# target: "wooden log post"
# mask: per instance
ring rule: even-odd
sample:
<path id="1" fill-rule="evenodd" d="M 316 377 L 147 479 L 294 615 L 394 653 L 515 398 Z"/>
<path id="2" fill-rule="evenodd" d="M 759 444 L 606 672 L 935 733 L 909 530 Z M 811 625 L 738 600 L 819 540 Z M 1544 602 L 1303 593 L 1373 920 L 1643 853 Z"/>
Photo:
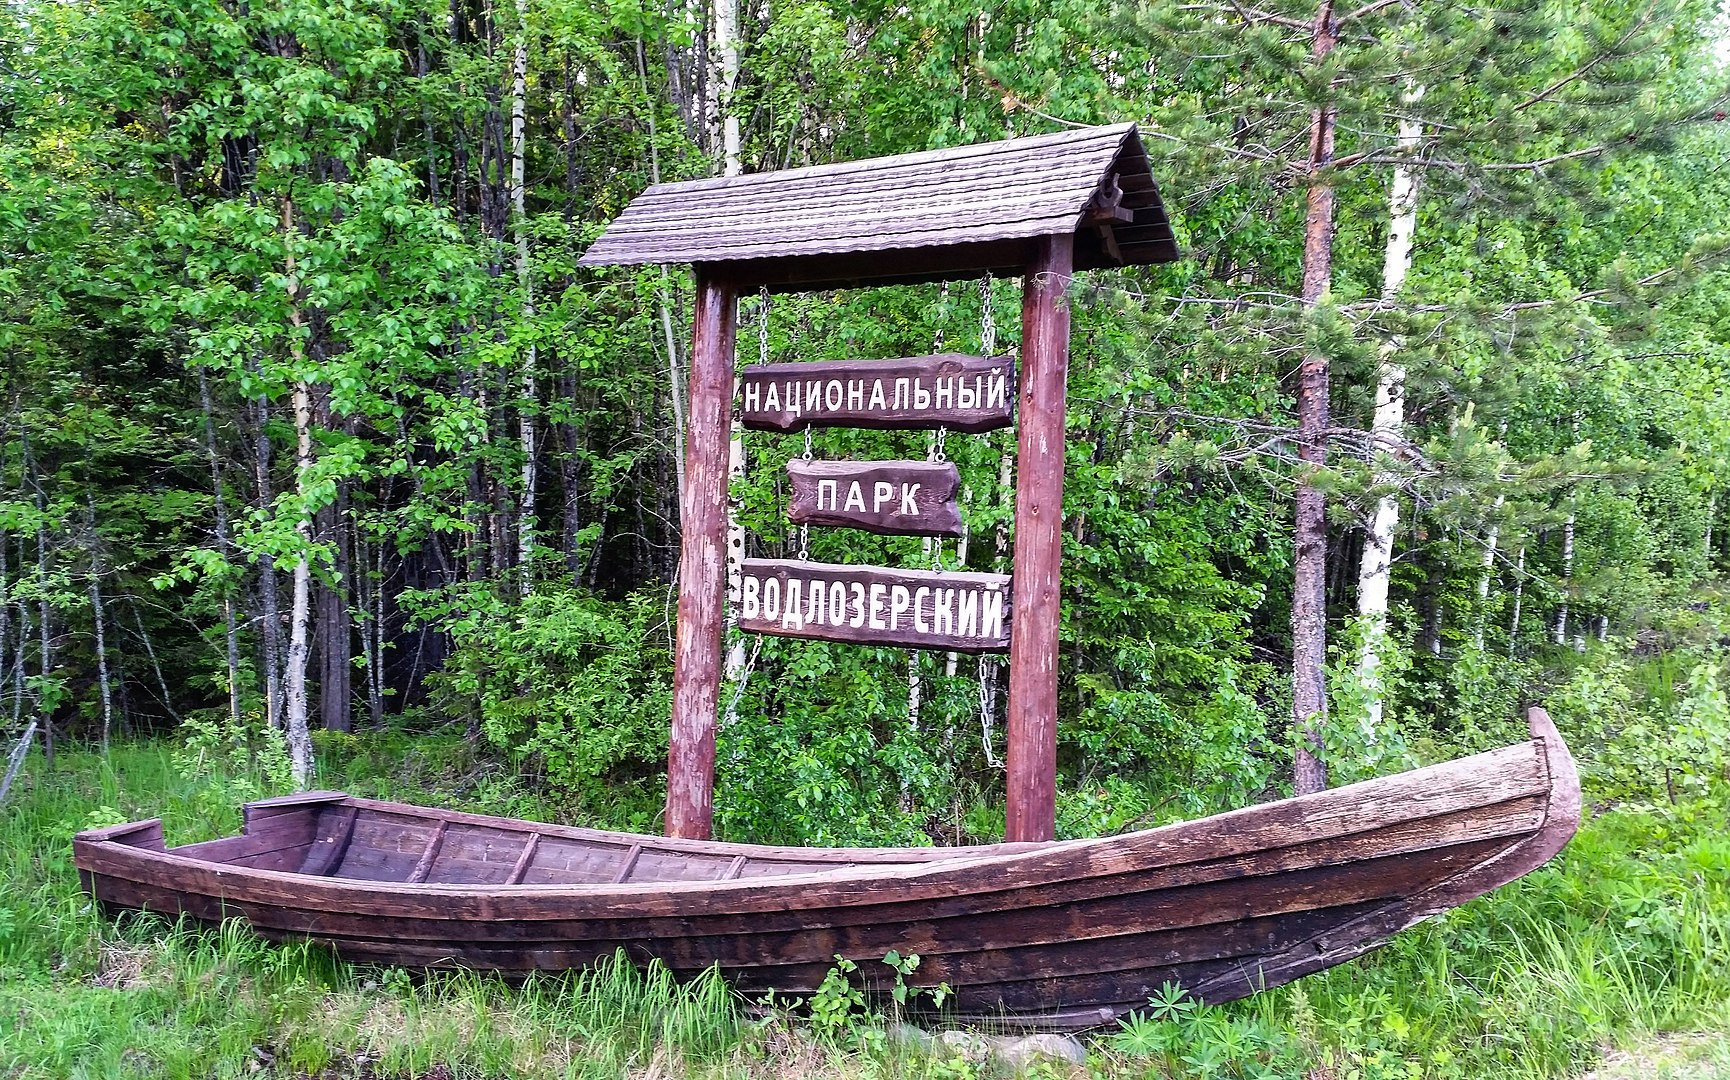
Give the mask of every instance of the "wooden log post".
<path id="1" fill-rule="evenodd" d="M 736 285 L 699 267 L 689 379 L 686 484 L 681 501 L 681 549 L 667 793 L 664 826 L 667 836 L 708 840 L 712 830 L 712 793 L 725 612 L 728 449 L 736 334 Z"/>
<path id="2" fill-rule="evenodd" d="M 1013 563 L 1015 610 L 1010 629 L 1011 651 L 1007 721 L 1007 789 L 1006 842 L 1051 841 L 1055 831 L 1055 735 L 1060 614 L 1061 517 L 1066 438 L 1065 397 L 1070 321 L 1066 292 L 1073 272 L 1073 235 L 1039 237 L 1035 256 L 1024 271 L 1017 477 Z"/>

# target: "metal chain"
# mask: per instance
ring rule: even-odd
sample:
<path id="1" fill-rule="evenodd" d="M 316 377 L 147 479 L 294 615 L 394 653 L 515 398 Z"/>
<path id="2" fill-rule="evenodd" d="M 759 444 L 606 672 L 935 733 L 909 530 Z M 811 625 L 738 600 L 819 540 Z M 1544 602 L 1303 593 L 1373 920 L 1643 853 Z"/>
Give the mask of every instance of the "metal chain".
<path id="1" fill-rule="evenodd" d="M 758 309 L 758 330 L 760 363 L 766 364 L 770 362 L 769 347 L 768 321 L 771 307 L 771 299 L 768 287 L 765 285 L 760 287 Z"/>
<path id="2" fill-rule="evenodd" d="M 809 525 L 801 524 L 799 528 L 799 546 L 797 554 L 798 561 L 809 561 Z"/>
<path id="3" fill-rule="evenodd" d="M 995 323 L 992 300 L 992 276 L 988 273 L 980 280 L 980 292 L 982 308 L 980 341 L 982 354 L 988 357 L 992 355 L 996 347 L 997 328 Z"/>
<path id="4" fill-rule="evenodd" d="M 737 718 L 737 709 L 757 662 L 763 642 L 763 635 L 754 633 L 749 653 L 743 664 L 737 677 L 733 692 L 723 713 L 721 723 L 723 727 L 730 726 Z"/>
<path id="5" fill-rule="evenodd" d="M 999 763 L 995 757 L 993 748 L 994 726 L 994 707 L 993 694 L 987 679 L 987 665 L 991 660 L 983 654 L 978 661 L 978 681 L 983 753 L 988 765 L 993 768 L 999 767 Z"/>
<path id="6" fill-rule="evenodd" d="M 804 443 L 802 456 L 804 460 L 809 461 L 813 459 L 813 446 L 812 425 L 807 424 L 804 429 Z"/>
<path id="7" fill-rule="evenodd" d="M 939 294 L 939 311 L 942 319 L 946 320 L 949 297 L 950 283 L 946 281 L 941 284 Z M 942 353 L 945 340 L 945 330 L 943 321 L 940 321 L 934 332 L 933 347 L 933 353 Z"/>

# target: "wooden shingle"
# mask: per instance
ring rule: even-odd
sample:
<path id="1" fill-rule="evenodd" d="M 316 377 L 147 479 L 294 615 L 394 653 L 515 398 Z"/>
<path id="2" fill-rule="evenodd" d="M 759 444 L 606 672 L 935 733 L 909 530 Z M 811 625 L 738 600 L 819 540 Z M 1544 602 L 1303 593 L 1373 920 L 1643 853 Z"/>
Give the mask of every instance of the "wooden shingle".
<path id="1" fill-rule="evenodd" d="M 1177 259 L 1177 250 L 1136 127 L 1128 123 L 953 148 L 782 171 L 655 185 L 633 201 L 579 261 L 588 266 L 669 263 L 697 263 L 742 285 L 805 289 L 966 277 L 988 272 L 1019 274 L 1034 237 L 1073 232 L 1076 269 L 1159 263 Z"/>

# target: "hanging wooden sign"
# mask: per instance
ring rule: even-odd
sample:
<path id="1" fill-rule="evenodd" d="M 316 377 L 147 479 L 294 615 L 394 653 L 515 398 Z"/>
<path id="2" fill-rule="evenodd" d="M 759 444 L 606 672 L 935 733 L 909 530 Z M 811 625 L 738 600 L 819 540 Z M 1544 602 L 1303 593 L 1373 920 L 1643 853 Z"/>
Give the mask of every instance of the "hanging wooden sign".
<path id="1" fill-rule="evenodd" d="M 902 359 L 825 361 L 753 365 L 744 369 L 741 380 L 742 422 L 746 428 L 787 432 L 809 427 L 846 427 L 888 429 L 932 429 L 943 427 L 974 434 L 1004 427 L 1014 422 L 1014 362 L 1009 356 L 982 357 L 959 354 L 940 354 Z"/>
<path id="2" fill-rule="evenodd" d="M 788 517 L 797 524 L 851 527 L 886 535 L 959 536 L 963 530 L 957 499 L 960 472 L 952 462 L 896 461 L 859 462 L 794 459 L 786 463 L 791 489 Z"/>
<path id="3" fill-rule="evenodd" d="M 737 612 L 742 631 L 860 644 L 966 652 L 1002 652 L 1009 648 L 1011 578 L 1007 575 L 956 571 L 919 571 L 786 560 L 747 559 L 744 564 L 741 597 Z"/>

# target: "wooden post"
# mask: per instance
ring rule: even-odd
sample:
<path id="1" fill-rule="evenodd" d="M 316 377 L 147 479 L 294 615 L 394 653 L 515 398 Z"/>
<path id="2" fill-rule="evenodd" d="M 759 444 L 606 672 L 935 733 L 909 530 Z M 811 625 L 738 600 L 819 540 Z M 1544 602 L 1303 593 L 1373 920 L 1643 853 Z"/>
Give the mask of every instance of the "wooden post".
<path id="1" fill-rule="evenodd" d="M 728 450 L 736 333 L 736 285 L 715 277 L 699 266 L 689 381 L 685 487 L 681 502 L 681 551 L 674 665 L 674 686 L 668 762 L 668 790 L 663 827 L 669 837 L 708 839 L 712 829 L 712 792 L 725 611 Z"/>
<path id="2" fill-rule="evenodd" d="M 1073 235 L 1063 234 L 1041 237 L 1024 277 L 1017 475 L 1013 569 L 1015 605 L 1010 631 L 1011 649 L 1007 722 L 1007 810 L 1005 839 L 1010 842 L 1053 840 L 1055 828 L 1055 732 L 1060 611 L 1061 517 L 1066 438 L 1065 393 L 1070 321 L 1066 292 L 1073 272 Z"/>

